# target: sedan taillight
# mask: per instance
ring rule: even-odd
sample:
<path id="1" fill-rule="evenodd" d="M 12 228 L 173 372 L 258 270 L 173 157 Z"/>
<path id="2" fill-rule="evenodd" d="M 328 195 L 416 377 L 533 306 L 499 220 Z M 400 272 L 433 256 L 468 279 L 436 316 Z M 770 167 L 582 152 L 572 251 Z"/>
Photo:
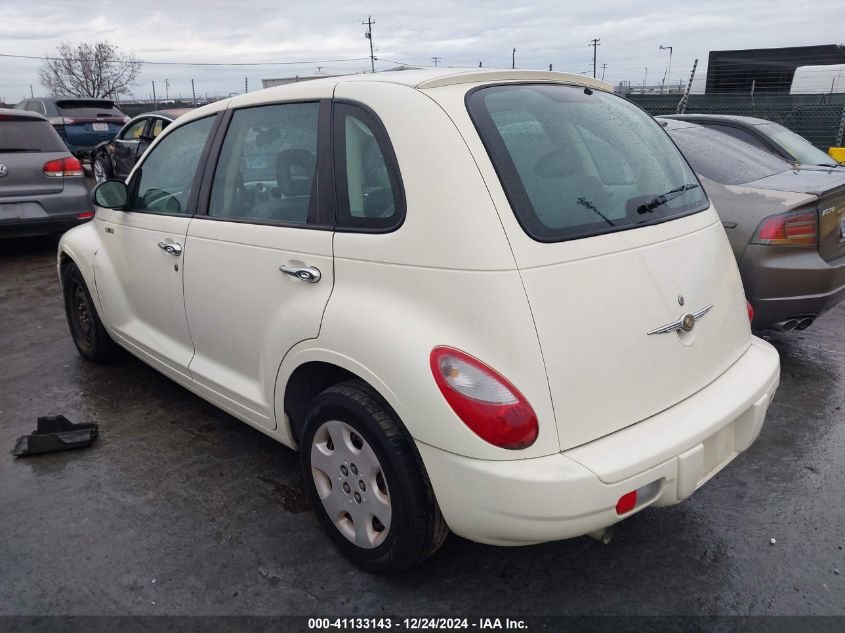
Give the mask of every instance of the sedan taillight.
<path id="1" fill-rule="evenodd" d="M 81 163 L 77 158 L 71 156 L 63 158 L 52 160 L 45 163 L 43 167 L 43 173 L 48 176 L 55 177 L 83 176 L 83 169 Z"/>
<path id="2" fill-rule="evenodd" d="M 764 219 L 755 233 L 752 243 L 766 245 L 813 246 L 818 246 L 818 223 L 816 211 L 809 212 L 801 211 L 770 216 Z"/>
<path id="3" fill-rule="evenodd" d="M 506 379 L 493 369 L 472 356 L 451 347 L 436 347 L 431 351 L 430 364 L 434 378 L 444 397 L 458 417 L 479 437 L 496 446 L 508 449 L 523 449 L 533 444 L 538 435 L 538 421 L 532 408 L 523 395 Z"/>

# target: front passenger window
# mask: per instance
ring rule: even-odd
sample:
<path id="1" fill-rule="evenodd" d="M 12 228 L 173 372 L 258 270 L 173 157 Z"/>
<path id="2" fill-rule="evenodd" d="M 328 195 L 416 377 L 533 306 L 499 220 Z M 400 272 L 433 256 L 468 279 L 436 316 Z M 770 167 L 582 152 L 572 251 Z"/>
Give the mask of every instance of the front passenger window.
<path id="1" fill-rule="evenodd" d="M 146 156 L 138 171 L 134 174 L 130 189 L 132 193 L 127 210 L 171 214 L 186 214 L 191 212 L 187 207 L 200 157 L 208 139 L 215 117 L 210 116 L 186 124 L 175 130 L 162 139 Z"/>

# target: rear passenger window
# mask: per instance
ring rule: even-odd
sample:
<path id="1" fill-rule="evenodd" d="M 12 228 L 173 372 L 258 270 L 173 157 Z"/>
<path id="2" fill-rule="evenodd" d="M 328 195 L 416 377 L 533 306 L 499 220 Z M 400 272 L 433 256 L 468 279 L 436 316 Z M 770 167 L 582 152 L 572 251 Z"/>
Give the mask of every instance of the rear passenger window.
<path id="1" fill-rule="evenodd" d="M 388 231 L 397 228 L 404 218 L 404 196 L 395 156 L 383 127 L 373 115 L 361 107 L 343 103 L 335 105 L 334 134 L 334 145 L 337 198 L 338 226 L 353 229 Z"/>
<path id="2" fill-rule="evenodd" d="M 305 224 L 317 222 L 317 139 L 319 112 L 319 102 L 261 106 L 237 110 L 232 117 L 221 151 L 213 181 L 208 213 L 210 217 L 270 222 L 284 224 Z"/>

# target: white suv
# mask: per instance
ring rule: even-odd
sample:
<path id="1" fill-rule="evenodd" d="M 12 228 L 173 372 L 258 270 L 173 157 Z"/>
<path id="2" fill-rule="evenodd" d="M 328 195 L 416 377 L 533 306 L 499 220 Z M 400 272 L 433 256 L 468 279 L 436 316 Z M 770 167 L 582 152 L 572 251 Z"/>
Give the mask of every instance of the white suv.
<path id="1" fill-rule="evenodd" d="M 649 506 L 679 503 L 755 441 L 778 383 L 779 357 L 770 345 L 752 336 L 740 277 L 720 220 L 685 160 L 656 121 L 597 81 L 561 73 L 438 69 L 361 75 L 311 81 L 256 92 L 208 105 L 178 119 L 154 142 L 126 182 L 105 181 L 96 189 L 96 221 L 66 233 L 59 246 L 59 266 L 70 330 L 83 357 L 104 361 L 119 345 L 223 410 L 301 453 L 304 483 L 318 515 L 342 551 L 367 570 L 403 570 L 434 552 L 450 530 L 474 541 L 511 546 L 604 532 L 607 527 Z"/>

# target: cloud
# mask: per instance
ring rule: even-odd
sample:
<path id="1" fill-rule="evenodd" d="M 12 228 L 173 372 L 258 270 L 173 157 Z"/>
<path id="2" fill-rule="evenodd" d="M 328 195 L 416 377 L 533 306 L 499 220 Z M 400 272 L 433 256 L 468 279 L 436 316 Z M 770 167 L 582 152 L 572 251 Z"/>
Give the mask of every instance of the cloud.
<path id="1" fill-rule="evenodd" d="M 841 39 L 841 0 L 813 0 L 802 4 L 780 0 L 700 0 L 696 2 L 593 0 L 589 2 L 535 1 L 518 5 L 500 0 L 401 2 L 345 2 L 316 0 L 306 3 L 280 3 L 276 0 L 252 0 L 249 4 L 202 0 L 152 0 L 126 5 L 96 1 L 79 6 L 51 0 L 34 3 L 0 0 L 0 52 L 39 56 L 53 50 L 60 41 L 94 41 L 104 38 L 148 61 L 218 62 L 300 61 L 290 66 L 236 67 L 144 66 L 136 94 L 145 98 L 154 79 L 157 87 L 169 79 L 172 94 L 190 94 L 190 78 L 194 78 L 199 91 L 217 95 L 242 91 L 245 76 L 253 89 L 259 86 L 261 77 L 313 74 L 316 70 L 315 60 L 364 57 L 370 52 L 361 23 L 371 12 L 375 20 L 373 41 L 379 58 L 429 66 L 433 55 L 440 57 L 443 65 L 461 66 L 510 67 L 512 47 L 517 49 L 516 64 L 523 68 L 553 68 L 575 72 L 592 72 L 592 51 L 587 42 L 599 37 L 598 64 L 607 63 L 606 79 L 613 83 L 623 80 L 640 81 L 647 66 L 650 78 L 663 75 L 669 56 L 658 44 L 673 45 L 672 80 L 686 79 L 695 57 L 705 64 L 709 50 L 835 43 Z M 0 94 L 13 103 L 29 92 L 30 82 L 37 93 L 37 63 L 3 58 L 0 62 Z M 368 69 L 369 61 L 321 63 L 324 72 L 354 72 Z M 392 65 L 382 60 L 380 69 Z"/>

